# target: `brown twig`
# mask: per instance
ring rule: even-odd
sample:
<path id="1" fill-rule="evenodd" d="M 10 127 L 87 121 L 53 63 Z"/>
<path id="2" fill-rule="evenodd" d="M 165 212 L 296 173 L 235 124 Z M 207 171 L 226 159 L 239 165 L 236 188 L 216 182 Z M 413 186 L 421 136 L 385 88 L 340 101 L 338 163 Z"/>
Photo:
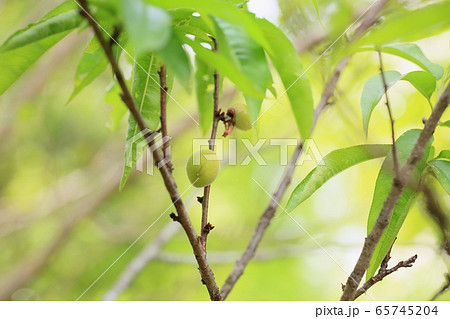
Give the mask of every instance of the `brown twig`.
<path id="1" fill-rule="evenodd" d="M 446 276 L 446 281 L 441 289 L 432 297 L 430 301 L 434 301 L 440 296 L 446 292 L 446 291 L 450 289 L 450 273 L 447 273 Z"/>
<path id="2" fill-rule="evenodd" d="M 355 266 L 351 274 L 348 278 L 344 292 L 340 300 L 353 300 L 355 296 L 357 288 L 364 274 L 369 266 L 370 261 L 377 245 L 384 231 L 388 225 L 392 216 L 393 211 L 397 204 L 399 199 L 410 179 L 414 169 L 423 156 L 428 142 L 434 133 L 436 127 L 442 115 L 446 109 L 450 101 L 450 83 L 439 99 L 434 108 L 412 151 L 408 158 L 406 163 L 400 170 L 398 175 L 394 178 L 391 189 L 386 199 L 379 215 L 370 233 L 366 239 L 361 253 Z"/>
<path id="3" fill-rule="evenodd" d="M 367 292 L 372 286 L 381 281 L 387 276 L 395 272 L 401 268 L 407 268 L 412 267 L 417 259 L 417 254 L 404 261 L 400 261 L 397 265 L 389 269 L 388 268 L 388 262 L 390 258 L 390 251 L 389 251 L 382 263 L 379 270 L 377 274 L 365 282 L 364 285 L 357 290 L 354 300 L 355 300 L 363 294 Z"/>
<path id="4" fill-rule="evenodd" d="M 379 63 L 379 69 L 381 73 L 381 76 L 384 88 L 385 102 L 388 112 L 390 120 L 391 130 L 392 146 L 392 150 L 394 169 L 395 176 L 398 176 L 399 171 L 399 165 L 396 146 L 395 131 L 395 121 L 393 117 L 392 111 L 389 100 L 388 95 L 388 87 L 386 79 L 384 72 L 384 70 L 381 51 L 379 50 L 376 52 L 378 53 Z"/>
<path id="5" fill-rule="evenodd" d="M 219 106 L 220 76 L 216 70 L 214 73 L 214 81 L 213 104 L 213 120 L 212 125 L 211 136 L 209 140 L 209 149 L 214 151 L 215 146 L 215 142 L 219 120 Z M 208 186 L 204 187 L 204 194 L 201 200 L 202 207 L 201 230 L 201 234 L 200 239 L 203 246 L 204 251 L 206 252 L 207 237 L 210 231 L 210 230 L 214 228 L 208 221 L 209 199 L 211 187 L 209 184 Z M 214 45 L 214 51 L 218 51 L 218 44 L 216 39 L 212 38 Z"/>
<path id="6" fill-rule="evenodd" d="M 223 299 L 226 299 L 238 280 L 242 275 L 246 267 L 255 254 L 257 248 L 276 211 L 278 205 L 287 188 L 290 183 L 297 162 L 303 150 L 303 144 L 300 140 L 292 156 L 281 181 L 277 189 L 273 195 L 269 204 L 260 218 L 257 226 L 248 244 L 246 249 L 235 265 L 222 287 L 221 292 Z M 349 56 L 339 62 L 329 81 L 325 87 L 320 101 L 315 111 L 313 124 L 311 128 L 311 134 L 317 123 L 318 118 L 329 103 L 341 74 L 343 70 L 349 61 Z M 379 0 L 366 14 L 364 19 L 356 30 L 353 38 L 358 37 L 371 26 L 378 21 L 377 17 L 379 13 L 384 7 L 388 0 Z"/>
<path id="7" fill-rule="evenodd" d="M 167 114 L 166 110 L 167 106 L 167 91 L 168 89 L 166 79 L 166 70 L 165 66 L 161 66 L 160 70 L 158 72 L 160 79 L 160 112 L 161 132 L 163 140 L 168 137 L 167 118 Z M 170 149 L 170 143 L 168 139 L 162 146 L 163 154 L 167 164 L 171 170 L 172 169 Z"/>
<path id="8" fill-rule="evenodd" d="M 172 175 L 171 169 L 166 164 L 158 168 L 163 179 L 166 188 L 177 212 L 177 219 L 183 228 L 188 238 L 199 266 L 199 270 L 201 275 L 202 281 L 206 286 L 211 300 L 222 300 L 218 287 L 215 281 L 214 275 L 207 261 L 206 254 L 189 217 L 179 193 L 176 183 Z M 122 91 L 122 99 L 133 117 L 136 121 L 140 130 L 146 132 L 148 129 L 142 116 L 137 108 L 134 100 L 126 84 L 121 71 L 114 57 L 112 49 L 104 38 L 100 29 L 89 10 L 87 0 L 79 0 L 82 9 L 81 13 L 86 19 L 93 30 L 107 57 Z M 159 149 L 153 150 L 153 158 L 157 164 L 164 160 L 163 155 Z M 147 140 L 150 148 L 153 148 L 154 140 Z"/>

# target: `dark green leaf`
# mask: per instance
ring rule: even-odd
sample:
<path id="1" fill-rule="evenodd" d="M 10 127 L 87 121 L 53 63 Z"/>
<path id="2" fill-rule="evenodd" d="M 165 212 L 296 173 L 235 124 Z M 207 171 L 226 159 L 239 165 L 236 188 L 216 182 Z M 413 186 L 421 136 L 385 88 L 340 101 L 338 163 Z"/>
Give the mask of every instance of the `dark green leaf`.
<path id="1" fill-rule="evenodd" d="M 258 19 L 258 24 L 262 31 L 265 35 L 270 46 L 270 50 L 266 50 L 269 54 L 271 60 L 281 78 L 291 105 L 300 134 L 305 139 L 309 137 L 313 121 L 314 111 L 314 104 L 309 80 L 303 69 L 301 61 L 295 49 L 292 44 L 282 31 L 267 20 Z"/>
<path id="2" fill-rule="evenodd" d="M 263 32 L 258 28 L 253 15 L 225 2 L 217 0 L 192 0 L 188 1 L 182 0 L 168 0 L 164 1 L 154 0 L 146 0 L 147 3 L 151 3 L 166 9 L 180 9 L 185 8 L 193 10 L 200 13 L 205 18 L 209 16 L 218 17 L 239 26 L 243 27 L 251 37 L 255 41 L 265 48 L 269 46 L 269 44 L 264 36 Z M 214 29 L 213 25 L 209 25 L 211 29 Z"/>
<path id="3" fill-rule="evenodd" d="M 291 211 L 308 198 L 316 191 L 327 181 L 339 173 L 346 169 L 362 162 L 377 158 L 386 156 L 392 145 L 358 145 L 350 147 L 336 150 L 331 152 L 323 158 L 324 162 L 323 165 L 319 165 L 310 172 L 295 189 L 291 195 L 286 207 L 287 212 Z"/>
<path id="4" fill-rule="evenodd" d="M 226 51 L 225 54 L 237 63 L 239 67 L 246 76 L 251 79 L 262 93 L 258 96 L 246 96 L 247 103 L 250 113 L 250 117 L 252 121 L 256 120 L 259 114 L 262 102 L 265 96 L 264 92 L 271 86 L 273 82 L 267 60 L 263 48 L 248 35 L 243 27 L 237 26 L 223 19 L 217 18 L 215 20 L 220 31 L 218 33 L 219 50 Z"/>
<path id="5" fill-rule="evenodd" d="M 201 59 L 205 63 L 212 67 L 216 68 L 219 73 L 223 76 L 227 77 L 245 94 L 256 96 L 260 96 L 262 93 L 256 85 L 254 84 L 252 79 L 243 74 L 241 70 L 237 67 L 235 63 L 228 58 L 222 51 L 214 52 L 210 49 L 206 48 L 196 41 L 193 41 L 187 38 L 184 38 L 185 43 L 192 47 L 192 48 L 196 54 L 196 58 Z"/>
<path id="6" fill-rule="evenodd" d="M 423 157 L 413 172 L 409 186 L 404 190 L 395 208 L 389 224 L 385 230 L 377 246 L 366 274 L 367 279 L 372 277 L 391 247 L 407 215 L 414 198 L 416 185 L 425 167 L 432 141 L 430 141 Z M 368 218 L 367 233 L 371 231 L 387 197 L 391 189 L 394 175 L 393 168 L 392 152 L 389 152 L 381 168 L 377 179 L 371 207 Z M 396 144 L 398 160 L 400 165 L 404 165 L 419 137 L 421 130 L 415 129 L 406 132 L 397 139 Z"/>
<path id="7" fill-rule="evenodd" d="M 435 176 L 445 190 L 446 192 L 450 194 L 450 161 L 448 160 L 433 160 L 428 163 L 431 167 Z"/>
<path id="8" fill-rule="evenodd" d="M 440 126 L 445 127 L 450 127 L 450 120 L 443 122 L 439 124 Z"/>
<path id="9" fill-rule="evenodd" d="M 79 14 L 75 4 L 66 2 L 52 11 L 36 23 L 32 24 L 10 36 L 0 48 L 0 69 L 2 72 L 0 79 L 0 95 L 4 93 L 22 74 L 48 50 L 81 24 L 82 18 Z"/>

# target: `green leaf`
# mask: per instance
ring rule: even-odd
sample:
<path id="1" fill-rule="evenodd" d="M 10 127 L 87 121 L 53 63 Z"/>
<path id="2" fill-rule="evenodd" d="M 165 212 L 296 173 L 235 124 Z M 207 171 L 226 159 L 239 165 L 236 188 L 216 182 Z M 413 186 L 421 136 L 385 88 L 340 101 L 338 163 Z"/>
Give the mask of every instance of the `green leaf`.
<path id="1" fill-rule="evenodd" d="M 263 33 L 258 26 L 253 15 L 230 4 L 219 0 L 192 0 L 188 1 L 182 0 L 167 0 L 163 1 L 157 0 L 146 0 L 147 3 L 151 3 L 155 5 L 170 10 L 186 8 L 197 11 L 203 18 L 211 16 L 220 18 L 239 26 L 243 27 L 251 37 L 255 41 L 265 48 L 269 46 L 269 45 Z"/>
<path id="2" fill-rule="evenodd" d="M 450 150 L 442 150 L 436 158 L 433 159 L 446 159 L 450 160 Z"/>
<path id="3" fill-rule="evenodd" d="M 245 96 L 250 113 L 250 117 L 252 121 L 256 120 L 259 114 L 262 102 L 265 96 L 265 92 L 273 83 L 267 59 L 263 48 L 249 36 L 244 28 L 233 24 L 219 18 L 215 18 L 219 30 L 218 33 L 219 50 L 226 51 L 225 54 L 235 61 L 244 74 L 253 81 L 253 84 L 257 86 L 262 93 L 258 96 Z"/>
<path id="4" fill-rule="evenodd" d="M 450 129 L 450 120 L 443 122 L 439 124 L 440 126 L 445 127 L 449 127 Z"/>
<path id="5" fill-rule="evenodd" d="M 175 75 L 180 81 L 183 86 L 187 88 L 191 75 L 191 66 L 190 61 L 185 50 L 183 49 L 182 44 L 177 33 L 174 33 L 171 37 L 169 41 L 166 46 L 157 52 L 159 58 Z"/>
<path id="6" fill-rule="evenodd" d="M 434 175 L 448 194 L 450 194 L 450 161 L 446 160 L 433 160 L 428 163 L 428 165 L 432 168 Z"/>
<path id="7" fill-rule="evenodd" d="M 430 151 L 432 141 L 430 141 L 427 146 L 423 157 L 413 172 L 409 186 L 404 190 L 393 212 L 391 219 L 378 244 L 373 255 L 366 275 L 367 279 L 372 277 L 391 247 L 407 215 L 415 196 L 415 189 L 421 175 L 426 165 L 426 160 Z M 372 202 L 368 218 L 367 233 L 369 234 L 373 227 L 387 197 L 391 189 L 394 176 L 393 167 L 392 152 L 389 152 L 380 170 L 376 183 Z M 397 155 L 400 167 L 405 163 L 418 139 L 421 132 L 418 128 L 406 132 L 396 140 Z"/>
<path id="8" fill-rule="evenodd" d="M 414 63 L 435 76 L 437 80 L 441 79 L 443 75 L 444 71 L 441 65 L 436 63 L 431 62 L 424 54 L 420 48 L 420 47 L 415 44 L 393 44 L 381 47 L 381 51 L 383 52 L 401 57 Z"/>
<path id="9" fill-rule="evenodd" d="M 440 33 L 450 28 L 450 20 L 447 15 L 450 11 L 450 1 L 441 1 L 436 3 L 427 5 L 414 10 L 405 10 L 391 15 L 383 21 L 375 28 L 370 32 L 352 45 L 352 47 L 358 47 L 366 45 L 380 45 L 393 42 L 409 42 L 418 40 L 423 38 L 427 38 Z"/>
<path id="10" fill-rule="evenodd" d="M 252 79 L 243 74 L 241 70 L 237 67 L 235 63 L 228 58 L 222 51 L 214 52 L 210 49 L 203 47 L 198 41 L 194 41 L 185 37 L 184 42 L 192 47 L 196 55 L 196 58 L 200 59 L 205 63 L 212 67 L 216 68 L 219 73 L 223 76 L 227 77 L 245 94 L 254 96 L 258 96 L 262 94 L 262 93 L 254 83 Z"/>
<path id="11" fill-rule="evenodd" d="M 392 145 L 358 145 L 350 147 L 336 150 L 331 152 L 323 158 L 324 162 L 323 165 L 319 165 L 311 171 L 293 191 L 286 207 L 287 212 L 291 211 L 312 195 L 316 191 L 327 181 L 344 170 L 362 162 L 377 158 L 386 156 Z"/>
<path id="12" fill-rule="evenodd" d="M 150 131 L 154 131 L 159 126 L 160 106 L 160 91 L 158 70 L 158 62 L 156 57 L 152 54 L 140 56 L 136 61 L 137 63 L 134 67 L 132 90 L 132 94 L 137 104 L 138 109 L 145 120 Z M 125 161 L 124 170 L 120 185 L 121 190 L 124 186 L 136 162 L 145 150 L 145 147 L 137 147 L 142 138 L 140 130 L 132 115 L 130 113 L 129 118 L 125 150 Z"/>
<path id="13" fill-rule="evenodd" d="M 268 21 L 263 19 L 258 19 L 258 24 L 270 44 L 270 50 L 266 49 L 273 64 L 281 78 L 291 105 L 294 115 L 301 136 L 304 140 L 309 137 L 311 128 L 313 123 L 314 111 L 314 104 L 309 80 L 303 69 L 301 61 L 295 49 L 290 41 L 281 30 Z"/>
<path id="14" fill-rule="evenodd" d="M 200 120 L 200 125 L 204 134 L 210 125 L 212 120 L 213 101 L 214 83 L 214 69 L 205 63 L 204 64 L 203 60 L 196 57 L 196 76 L 195 74 L 196 81 L 196 85 L 197 101 L 199 110 Z"/>
<path id="15" fill-rule="evenodd" d="M 430 103 L 430 99 L 436 87 L 436 79 L 430 73 L 423 71 L 414 71 L 403 75 L 396 71 L 385 71 L 384 73 L 388 90 L 396 83 L 401 80 L 409 81 Z M 364 131 L 367 137 L 369 123 L 372 112 L 383 96 L 385 91 L 382 75 L 378 74 L 367 81 L 364 86 L 361 97 L 361 105 Z"/>
<path id="16" fill-rule="evenodd" d="M 151 51 L 155 51 L 163 49 L 170 42 L 172 31 L 172 20 L 170 14 L 164 10 L 156 6 L 145 4 L 140 0 L 121 0 L 121 6 L 123 17 L 123 23 L 129 35 L 130 41 L 135 48 L 138 55 Z"/>
<path id="17" fill-rule="evenodd" d="M 75 86 L 73 91 L 68 101 L 68 103 L 80 92 L 87 86 L 91 83 L 107 69 L 108 63 L 103 51 L 102 47 L 99 45 L 98 40 L 94 37 L 91 41 L 88 47 L 81 58 L 76 71 L 75 78 Z"/>
<path id="18" fill-rule="evenodd" d="M 0 69 L 2 72 L 0 79 L 0 95 L 4 93 L 22 74 L 48 50 L 66 36 L 73 30 L 80 26 L 82 19 L 77 10 L 74 10 L 75 4 L 66 2 L 53 10 L 35 24 L 32 24 L 10 36 L 0 48 Z"/>

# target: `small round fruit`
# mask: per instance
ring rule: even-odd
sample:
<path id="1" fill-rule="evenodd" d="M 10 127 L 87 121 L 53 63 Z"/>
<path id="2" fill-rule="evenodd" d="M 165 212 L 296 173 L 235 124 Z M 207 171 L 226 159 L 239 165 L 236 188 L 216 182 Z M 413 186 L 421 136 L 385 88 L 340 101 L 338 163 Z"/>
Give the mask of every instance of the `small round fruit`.
<path id="1" fill-rule="evenodd" d="M 201 188 L 211 184 L 215 180 L 218 175 L 220 166 L 219 161 L 217 157 L 215 152 L 208 149 L 202 149 L 192 155 L 189 159 L 187 163 L 186 169 L 188 177 L 191 183 L 194 187 Z"/>
<path id="2" fill-rule="evenodd" d="M 246 105 L 242 104 L 237 104 L 232 107 L 234 110 L 235 115 L 234 122 L 234 127 L 235 127 L 241 130 L 250 130 L 252 127 L 252 123 L 250 119 L 250 116 L 247 109 Z"/>

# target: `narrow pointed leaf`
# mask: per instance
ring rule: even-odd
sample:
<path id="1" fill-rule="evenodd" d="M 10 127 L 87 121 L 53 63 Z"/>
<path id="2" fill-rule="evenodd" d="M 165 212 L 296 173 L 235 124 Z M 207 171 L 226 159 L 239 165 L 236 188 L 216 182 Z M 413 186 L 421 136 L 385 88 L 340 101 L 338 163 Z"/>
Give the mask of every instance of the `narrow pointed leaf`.
<path id="1" fill-rule="evenodd" d="M 206 64 L 202 60 L 197 57 L 196 60 L 196 86 L 197 100 L 200 118 L 200 124 L 204 134 L 211 124 L 212 120 L 213 101 L 214 83 L 214 69 Z"/>
<path id="2" fill-rule="evenodd" d="M 370 265 L 366 273 L 367 279 L 372 277 L 391 247 L 401 228 L 415 197 L 415 187 L 426 165 L 426 160 L 430 152 L 432 140 L 427 146 L 423 157 L 413 172 L 409 186 L 404 190 L 393 212 L 391 219 L 380 240 L 371 259 Z M 376 183 L 373 198 L 368 218 L 367 233 L 369 234 L 373 227 L 387 197 L 391 189 L 394 176 L 393 167 L 392 152 L 390 151 L 381 168 Z M 419 137 L 421 130 L 415 129 L 406 132 L 398 138 L 396 142 L 397 154 L 400 167 L 404 165 Z"/>
<path id="3" fill-rule="evenodd" d="M 81 25 L 82 19 L 77 9 L 75 9 L 75 4 L 66 2 L 53 10 L 43 18 L 36 23 L 32 24 L 10 36 L 0 48 L 0 68 L 2 72 L 0 79 L 0 95 L 4 93 L 23 73 L 47 51 L 71 32 Z"/>
<path id="4" fill-rule="evenodd" d="M 434 175 L 448 194 L 450 194 L 450 161 L 448 160 L 433 160 L 428 163 L 431 167 L 433 171 Z"/>
<path id="5" fill-rule="evenodd" d="M 265 35 L 270 46 L 270 50 L 266 49 L 273 64 L 281 78 L 291 105 L 292 110 L 301 136 L 304 140 L 309 137 L 314 115 L 314 104 L 309 80 L 303 69 L 301 61 L 295 49 L 290 41 L 281 30 L 268 21 L 263 19 L 258 19 L 258 24 Z"/>
<path id="6" fill-rule="evenodd" d="M 134 70 L 132 88 L 132 95 L 136 102 L 138 109 L 145 120 L 150 131 L 156 130 L 159 125 L 160 107 L 160 93 L 158 69 L 158 63 L 156 58 L 152 53 L 138 58 Z M 143 153 L 146 147 L 144 143 L 140 143 L 142 139 L 142 135 L 138 126 L 131 114 L 129 114 L 128 129 L 125 148 L 125 161 L 124 170 L 119 189 L 123 188 L 136 162 Z"/>
<path id="7" fill-rule="evenodd" d="M 331 152 L 323 158 L 323 165 L 319 165 L 310 172 L 294 190 L 287 204 L 286 208 L 287 212 L 291 211 L 307 199 L 327 181 L 339 173 L 359 163 L 373 159 L 386 156 L 386 155 L 392 145 L 359 145 L 336 150 Z"/>
<path id="8" fill-rule="evenodd" d="M 256 120 L 259 114 L 262 102 L 265 96 L 265 92 L 273 83 L 270 71 L 264 50 L 261 46 L 248 35 L 245 29 L 220 18 L 215 18 L 219 30 L 218 34 L 219 50 L 226 50 L 225 54 L 231 57 L 231 60 L 235 61 L 242 72 L 251 79 L 261 92 L 260 96 L 246 96 L 247 105 L 249 109 L 250 117 L 252 121 Z"/>

